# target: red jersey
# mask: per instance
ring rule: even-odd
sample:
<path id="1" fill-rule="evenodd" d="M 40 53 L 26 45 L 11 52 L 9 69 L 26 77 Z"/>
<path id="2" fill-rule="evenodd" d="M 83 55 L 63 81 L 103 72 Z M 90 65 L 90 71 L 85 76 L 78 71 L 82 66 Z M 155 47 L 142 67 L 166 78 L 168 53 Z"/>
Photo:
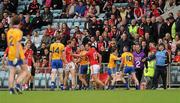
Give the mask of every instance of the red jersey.
<path id="1" fill-rule="evenodd" d="M 174 62 L 180 62 L 180 56 L 175 56 L 174 58 Z"/>
<path id="2" fill-rule="evenodd" d="M 98 57 L 98 52 L 93 48 L 91 48 L 87 53 L 86 55 L 89 59 L 90 65 L 94 65 L 99 64 Z"/>
<path id="3" fill-rule="evenodd" d="M 72 52 L 72 48 L 70 47 L 66 47 L 65 50 L 66 55 L 66 59 L 68 63 L 71 62 L 72 62 L 73 58 L 71 54 Z"/>
<path id="4" fill-rule="evenodd" d="M 27 62 L 27 64 L 28 66 L 32 66 L 33 60 L 33 50 L 31 49 L 29 49 L 25 51 L 25 58 Z"/>

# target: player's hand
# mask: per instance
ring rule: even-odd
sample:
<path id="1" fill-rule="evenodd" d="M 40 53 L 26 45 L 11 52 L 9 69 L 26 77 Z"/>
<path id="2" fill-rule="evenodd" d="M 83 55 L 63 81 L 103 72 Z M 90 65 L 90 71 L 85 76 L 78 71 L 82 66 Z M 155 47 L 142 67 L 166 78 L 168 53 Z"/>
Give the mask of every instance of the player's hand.
<path id="1" fill-rule="evenodd" d="M 16 58 L 13 60 L 13 64 L 16 65 L 18 61 L 18 58 Z"/>
<path id="2" fill-rule="evenodd" d="M 146 58 L 145 58 L 140 61 L 144 62 L 146 61 Z"/>

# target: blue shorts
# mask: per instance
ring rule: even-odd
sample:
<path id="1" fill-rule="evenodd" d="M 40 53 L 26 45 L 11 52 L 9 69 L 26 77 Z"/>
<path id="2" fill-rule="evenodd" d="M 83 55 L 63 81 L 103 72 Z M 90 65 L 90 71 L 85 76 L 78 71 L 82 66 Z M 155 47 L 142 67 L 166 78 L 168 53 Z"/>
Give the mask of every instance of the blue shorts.
<path id="1" fill-rule="evenodd" d="M 116 74 L 117 70 L 118 72 L 117 68 L 111 68 L 113 69 L 110 68 L 109 67 L 107 71 L 109 76 L 113 75 L 111 74 Z"/>
<path id="2" fill-rule="evenodd" d="M 63 68 L 63 64 L 62 60 L 52 60 L 51 64 L 52 68 L 52 69 L 56 69 Z"/>
<path id="3" fill-rule="evenodd" d="M 18 60 L 16 64 L 13 64 L 13 61 L 8 60 L 8 65 L 14 67 L 19 66 L 17 65 L 22 65 L 23 64 L 23 60 L 19 59 L 21 60 Z"/>
<path id="4" fill-rule="evenodd" d="M 130 67 L 126 66 L 124 72 L 125 74 L 130 73 L 130 74 L 135 72 L 135 71 L 134 67 Z"/>
<path id="5" fill-rule="evenodd" d="M 79 73 L 82 74 L 87 74 L 88 69 L 88 65 L 80 65 L 79 69 Z"/>

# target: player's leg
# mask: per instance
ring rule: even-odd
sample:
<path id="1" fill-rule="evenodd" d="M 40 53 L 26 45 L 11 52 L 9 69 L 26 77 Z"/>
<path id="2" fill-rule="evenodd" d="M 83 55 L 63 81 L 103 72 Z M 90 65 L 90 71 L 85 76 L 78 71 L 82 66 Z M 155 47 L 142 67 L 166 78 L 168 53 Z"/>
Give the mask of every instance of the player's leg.
<path id="1" fill-rule="evenodd" d="M 113 77 L 111 84 L 112 88 L 110 89 L 114 89 L 115 88 L 116 76 L 117 69 L 115 68 L 113 68 L 112 71 L 112 79 Z"/>
<path id="2" fill-rule="evenodd" d="M 16 80 L 16 88 L 15 86 L 16 91 L 20 94 L 22 93 L 21 86 L 22 82 L 25 80 L 27 75 L 28 75 L 28 71 L 27 66 L 28 65 L 24 64 L 23 60 L 19 60 L 18 62 L 18 66 L 19 64 L 22 71 L 19 75 Z"/>
<path id="3" fill-rule="evenodd" d="M 76 85 L 76 76 L 75 65 L 72 61 L 70 64 L 70 71 L 72 78 L 72 89 L 75 89 Z"/>
<path id="4" fill-rule="evenodd" d="M 140 88 L 139 82 L 136 76 L 135 72 L 133 72 L 131 73 L 132 77 L 132 78 L 135 84 L 137 90 L 141 89 Z"/>
<path id="5" fill-rule="evenodd" d="M 85 66 L 81 65 L 79 70 L 80 70 L 79 74 L 79 78 L 83 85 L 85 85 L 87 88 L 88 85 L 86 81 L 87 67 L 84 65 Z"/>
<path id="6" fill-rule="evenodd" d="M 97 83 L 96 84 L 100 85 L 101 87 L 105 87 L 105 84 L 101 81 L 99 79 L 98 74 L 99 76 L 99 72 L 100 66 L 98 65 L 94 65 L 92 66 L 91 67 L 91 72 L 93 80 Z"/>
<path id="7" fill-rule="evenodd" d="M 56 85 L 55 81 L 57 70 L 56 68 L 52 68 L 51 73 L 51 90 L 53 91 L 55 89 Z"/>
<path id="8" fill-rule="evenodd" d="M 63 72 L 63 64 L 62 60 L 57 61 L 60 63 L 58 63 L 58 67 L 59 81 L 60 82 L 59 85 L 60 89 L 63 90 L 64 85 Z"/>
<path id="9" fill-rule="evenodd" d="M 125 67 L 124 72 L 125 73 L 121 75 L 123 75 L 122 78 L 123 76 L 125 81 L 124 84 L 126 85 L 124 85 L 128 91 L 130 89 L 129 84 L 129 76 L 126 74 L 130 73 L 130 71 L 129 67 Z M 126 77 L 125 78 L 125 76 L 126 76 Z"/>
<path id="10" fill-rule="evenodd" d="M 10 94 L 15 94 L 14 87 L 14 81 L 15 77 L 14 79 L 16 72 L 16 68 L 12 66 L 9 66 L 10 70 L 9 71 L 10 75 L 9 73 L 9 81 L 8 79 L 9 83 L 8 81 L 9 85 L 9 90 Z"/>
<path id="11" fill-rule="evenodd" d="M 66 64 L 65 67 L 65 71 L 64 84 L 64 89 L 67 89 L 67 83 L 69 76 L 69 64 Z"/>

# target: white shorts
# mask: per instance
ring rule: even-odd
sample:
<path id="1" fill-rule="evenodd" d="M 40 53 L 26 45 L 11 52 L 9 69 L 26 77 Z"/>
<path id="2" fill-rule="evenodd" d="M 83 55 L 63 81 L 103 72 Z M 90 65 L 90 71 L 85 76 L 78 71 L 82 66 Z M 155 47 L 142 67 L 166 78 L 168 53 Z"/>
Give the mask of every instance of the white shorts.
<path id="1" fill-rule="evenodd" d="M 75 69 L 75 65 L 74 62 L 69 62 L 71 63 L 66 64 L 65 71 L 75 70 L 73 69 Z"/>
<path id="2" fill-rule="evenodd" d="M 27 66 L 29 72 L 31 73 L 32 67 L 33 66 Z"/>
<path id="3" fill-rule="evenodd" d="M 96 64 L 91 66 L 90 65 L 91 75 L 94 74 L 98 74 L 100 71 L 100 66 Z"/>

